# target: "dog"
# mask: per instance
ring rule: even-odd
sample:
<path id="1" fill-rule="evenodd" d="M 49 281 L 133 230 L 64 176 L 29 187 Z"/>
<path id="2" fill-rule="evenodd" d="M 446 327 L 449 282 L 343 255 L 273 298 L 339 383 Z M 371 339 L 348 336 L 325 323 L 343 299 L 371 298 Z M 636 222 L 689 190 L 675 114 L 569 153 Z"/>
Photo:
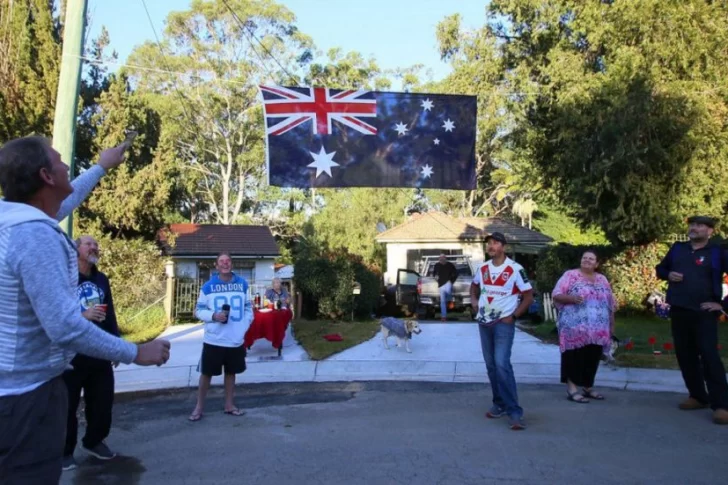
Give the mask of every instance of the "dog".
<path id="1" fill-rule="evenodd" d="M 609 349 L 604 349 L 601 359 L 608 367 L 615 368 L 617 367 L 617 363 L 615 358 L 615 354 L 621 345 L 621 341 L 615 336 L 611 336 L 611 345 Z"/>
<path id="2" fill-rule="evenodd" d="M 410 348 L 409 343 L 413 334 L 420 334 L 421 330 L 417 321 L 415 320 L 403 320 L 390 317 L 386 317 L 381 320 L 381 325 L 382 337 L 385 349 L 389 350 L 388 338 L 391 334 L 397 337 L 397 347 L 402 347 L 402 341 L 404 341 L 406 350 L 409 354 L 412 352 Z"/>

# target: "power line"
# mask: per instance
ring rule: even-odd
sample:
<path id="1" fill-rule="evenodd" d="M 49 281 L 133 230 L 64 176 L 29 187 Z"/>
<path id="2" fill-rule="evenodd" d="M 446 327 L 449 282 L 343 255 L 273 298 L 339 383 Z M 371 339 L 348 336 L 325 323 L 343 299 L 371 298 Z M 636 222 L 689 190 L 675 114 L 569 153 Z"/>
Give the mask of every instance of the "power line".
<path id="1" fill-rule="evenodd" d="M 280 67 L 282 71 L 286 73 L 295 84 L 298 85 L 297 77 L 292 74 L 273 54 L 262 42 L 255 34 L 251 28 L 243 22 L 234 10 L 230 5 L 227 0 L 221 0 L 233 17 L 243 30 L 243 33 L 247 32 L 251 41 L 251 48 L 263 63 L 265 61 L 256 50 L 252 42 L 251 37 L 252 37 L 275 63 Z"/>
<path id="2" fill-rule="evenodd" d="M 154 34 L 158 46 L 160 50 L 162 62 L 169 73 L 173 72 L 166 61 L 164 50 L 155 27 L 145 0 L 141 0 L 143 6 L 150 25 Z M 181 104 L 182 110 L 185 117 L 191 122 L 194 122 L 189 115 L 185 106 L 187 99 L 178 88 L 176 80 L 173 76 L 172 79 L 172 84 L 174 89 L 183 102 Z"/>
<path id="3" fill-rule="evenodd" d="M 209 79 L 202 76 L 184 72 L 176 71 L 171 71 L 124 63 L 119 62 L 107 61 L 84 56 L 73 56 L 81 59 L 90 64 L 101 65 L 113 65 L 121 67 L 158 73 L 183 76 L 187 76 L 209 82 L 218 83 L 222 83 L 239 85 L 249 87 L 249 84 L 237 81 L 216 78 Z"/>

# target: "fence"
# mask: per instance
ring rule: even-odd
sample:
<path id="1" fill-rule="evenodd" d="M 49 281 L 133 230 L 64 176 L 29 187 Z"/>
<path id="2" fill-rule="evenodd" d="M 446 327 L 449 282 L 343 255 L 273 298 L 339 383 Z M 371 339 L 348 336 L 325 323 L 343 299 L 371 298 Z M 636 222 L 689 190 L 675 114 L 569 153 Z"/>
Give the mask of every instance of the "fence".
<path id="1" fill-rule="evenodd" d="M 550 293 L 543 293 L 542 297 L 543 299 L 543 305 L 544 317 L 545 321 L 552 322 L 556 322 L 558 317 L 558 313 L 556 309 L 554 304 L 553 299 Z"/>
<path id="2" fill-rule="evenodd" d="M 175 282 L 174 297 L 172 316 L 175 320 L 183 320 L 194 319 L 194 312 L 196 303 L 200 293 L 200 289 L 204 282 L 200 280 L 179 279 Z M 248 297 L 251 298 L 257 294 L 263 295 L 270 284 L 250 284 L 248 291 Z"/>

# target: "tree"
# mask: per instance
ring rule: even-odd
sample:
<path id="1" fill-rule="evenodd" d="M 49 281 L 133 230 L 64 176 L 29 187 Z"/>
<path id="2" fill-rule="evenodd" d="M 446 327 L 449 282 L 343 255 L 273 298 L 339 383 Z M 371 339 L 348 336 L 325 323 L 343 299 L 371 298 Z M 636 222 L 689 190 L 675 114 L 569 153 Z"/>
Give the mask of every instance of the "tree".
<path id="1" fill-rule="evenodd" d="M 384 246 L 375 241 L 378 231 L 377 225 L 381 223 L 387 228 L 395 227 L 406 219 L 405 209 L 412 203 L 413 195 L 411 190 L 391 189 L 373 189 L 360 188 L 343 190 L 328 189 L 324 190 L 325 206 L 312 217 L 303 234 L 318 246 L 332 250 L 345 250 L 352 254 L 361 256 L 366 263 L 375 265 L 379 268 L 384 267 L 386 253 Z"/>
<path id="2" fill-rule="evenodd" d="M 36 133 L 47 134 L 52 131 L 54 109 L 60 69 L 61 47 L 61 25 L 59 19 L 54 13 L 54 0 L 49 0 L 0 1 L 0 143 L 11 139 Z"/>
<path id="3" fill-rule="evenodd" d="M 535 188 L 535 184 L 529 184 L 518 172 L 519 161 L 509 152 L 505 136 L 513 127 L 514 120 L 507 108 L 508 104 L 509 87 L 505 82 L 505 70 L 498 40 L 486 29 L 466 31 L 461 28 L 461 19 L 459 13 L 443 19 L 437 26 L 436 35 L 442 59 L 450 61 L 454 71 L 440 83 L 432 83 L 422 88 L 430 91 L 478 96 L 476 167 L 478 189 L 469 192 L 452 194 L 442 193 L 427 193 L 441 209 L 448 207 L 453 212 L 469 216 L 488 216 L 505 215 L 519 197 Z"/>
<path id="4" fill-rule="evenodd" d="M 611 242 L 645 243 L 679 230 L 686 215 L 696 212 L 718 215 L 728 211 L 728 187 L 717 182 L 728 173 L 728 65 L 725 60 L 728 49 L 728 6 L 724 2 L 647 0 L 639 2 L 578 2 L 563 0 L 494 0 L 489 6 L 489 22 L 480 32 L 497 45 L 503 79 L 511 91 L 508 108 L 515 119 L 505 144 L 545 190 L 537 195 L 565 205 L 583 226 L 600 226 Z"/>
<path id="5" fill-rule="evenodd" d="M 149 69 L 130 72 L 130 79 L 147 97 L 151 106 L 161 114 L 167 137 L 175 142 L 175 150 L 180 160 L 185 184 L 185 212 L 193 220 L 232 224 L 254 204 L 264 176 L 264 156 L 262 110 L 257 102 L 258 84 L 264 81 L 280 82 L 290 77 L 288 73 L 298 59 L 304 59 L 311 40 L 296 29 L 294 15 L 284 7 L 269 0 L 245 0 L 211 1 L 193 0 L 188 11 L 170 13 L 161 45 L 149 42 L 137 48 L 130 57 L 129 64 L 140 65 Z M 289 68 L 276 70 L 278 63 Z M 160 66 L 171 73 L 159 72 Z"/>
<path id="6" fill-rule="evenodd" d="M 144 98 L 130 91 L 125 75 L 111 75 L 108 90 L 100 95 L 96 111 L 90 122 L 96 128 L 92 151 L 96 153 L 123 142 L 127 128 L 133 127 L 140 133 L 129 152 L 127 161 L 103 179 L 99 186 L 85 204 L 82 214 L 87 223 L 96 219 L 106 231 L 144 237 L 149 240 L 154 238 L 158 229 L 162 227 L 169 213 L 175 210 L 174 191 L 178 173 L 176 164 L 166 156 L 169 145 L 168 140 L 160 140 L 159 125 L 159 116 L 145 104 Z"/>

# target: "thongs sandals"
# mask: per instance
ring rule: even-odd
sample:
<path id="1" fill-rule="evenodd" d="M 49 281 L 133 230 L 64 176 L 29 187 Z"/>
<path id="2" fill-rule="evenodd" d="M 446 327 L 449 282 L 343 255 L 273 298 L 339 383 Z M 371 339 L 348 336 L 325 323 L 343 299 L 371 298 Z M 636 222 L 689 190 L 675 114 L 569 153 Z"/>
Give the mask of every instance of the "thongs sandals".
<path id="1" fill-rule="evenodd" d="M 201 420 L 203 416 L 203 413 L 201 412 L 194 412 L 189 416 L 188 420 L 192 422 L 196 422 Z"/>
<path id="2" fill-rule="evenodd" d="M 243 410 L 236 408 L 233 409 L 224 411 L 224 414 L 235 416 L 242 416 L 246 413 Z"/>
<path id="3" fill-rule="evenodd" d="M 603 400 L 606 398 L 603 395 L 593 391 L 594 390 L 588 390 L 584 387 L 582 390 L 582 395 L 586 398 L 597 400 Z"/>
<path id="4" fill-rule="evenodd" d="M 582 404 L 586 404 L 590 402 L 587 398 L 578 391 L 571 392 L 567 391 L 567 400 L 577 403 Z"/>

